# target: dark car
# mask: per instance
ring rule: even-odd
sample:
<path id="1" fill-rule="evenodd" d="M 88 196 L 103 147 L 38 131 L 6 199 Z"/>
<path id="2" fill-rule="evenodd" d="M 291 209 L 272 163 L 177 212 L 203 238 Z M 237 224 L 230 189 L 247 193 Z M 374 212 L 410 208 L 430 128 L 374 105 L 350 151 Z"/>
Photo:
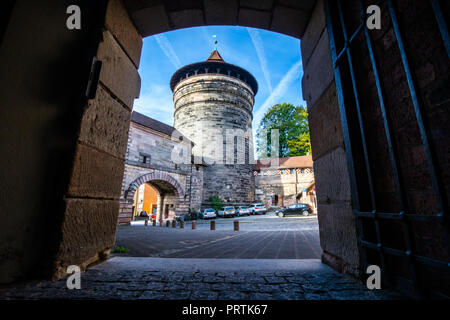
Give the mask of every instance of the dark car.
<path id="1" fill-rule="evenodd" d="M 298 204 L 293 204 L 285 208 L 282 208 L 276 211 L 276 212 L 279 217 L 283 217 L 289 215 L 299 215 L 308 216 L 308 215 L 313 213 L 313 211 L 310 205 L 303 203 L 296 203 Z"/>

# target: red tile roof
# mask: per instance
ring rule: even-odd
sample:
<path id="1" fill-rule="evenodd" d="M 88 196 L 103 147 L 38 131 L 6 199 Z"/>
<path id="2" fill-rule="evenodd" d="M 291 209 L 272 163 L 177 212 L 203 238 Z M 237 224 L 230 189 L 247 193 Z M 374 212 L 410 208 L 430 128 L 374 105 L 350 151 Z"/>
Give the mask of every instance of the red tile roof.
<path id="1" fill-rule="evenodd" d="M 279 164 L 276 168 L 282 169 L 295 168 L 312 168 L 313 166 L 312 156 L 295 156 L 291 157 L 287 157 L 279 158 Z M 268 162 L 268 159 L 261 159 L 256 161 L 254 169 L 256 170 L 260 170 L 262 168 L 269 168 L 270 166 L 270 162 Z M 261 160 L 265 161 L 262 164 Z"/>

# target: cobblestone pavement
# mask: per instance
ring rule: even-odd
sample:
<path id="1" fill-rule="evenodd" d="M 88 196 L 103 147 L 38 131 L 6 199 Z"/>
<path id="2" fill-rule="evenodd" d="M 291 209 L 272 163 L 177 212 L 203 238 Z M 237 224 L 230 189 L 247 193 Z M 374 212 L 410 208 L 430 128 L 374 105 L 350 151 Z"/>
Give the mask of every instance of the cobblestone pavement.
<path id="1" fill-rule="evenodd" d="M 56 282 L 38 281 L 7 288 L 0 288 L 0 300 L 21 299 L 121 299 L 127 300 L 144 299 L 162 299 L 167 300 L 180 299 L 203 300 L 341 300 L 388 300 L 403 299 L 398 293 L 385 290 L 369 290 L 351 277 L 337 273 L 317 260 L 259 260 L 256 265 L 254 259 L 195 259 L 139 258 L 114 258 L 91 269 L 81 275 L 81 290 L 67 290 L 65 279 Z"/>
<path id="2" fill-rule="evenodd" d="M 124 247 L 131 250 L 124 256 L 186 258 L 213 258 L 284 259 L 320 259 L 321 252 L 318 229 L 317 217 L 299 217 L 279 218 L 272 214 L 256 216 L 242 217 L 234 219 L 216 219 L 216 231 L 209 230 L 210 221 L 198 220 L 197 225 L 197 230 L 192 230 L 190 221 L 185 224 L 185 229 L 147 226 L 140 222 L 134 223 L 130 226 L 120 226 L 117 231 L 116 246 Z M 240 220 L 240 231 L 233 231 L 233 220 Z"/>

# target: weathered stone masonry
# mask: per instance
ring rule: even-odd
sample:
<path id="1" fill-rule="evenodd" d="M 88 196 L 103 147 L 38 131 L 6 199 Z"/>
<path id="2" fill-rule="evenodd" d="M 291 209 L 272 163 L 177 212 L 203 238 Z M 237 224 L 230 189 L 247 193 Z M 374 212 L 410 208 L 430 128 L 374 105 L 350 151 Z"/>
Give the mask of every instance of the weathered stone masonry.
<path id="1" fill-rule="evenodd" d="M 217 51 L 213 51 L 207 61 L 193 64 L 184 67 L 177 71 L 172 78 L 171 82 L 175 107 L 174 120 L 174 127 L 194 142 L 193 154 L 197 159 L 201 159 L 211 165 L 205 168 L 203 195 L 203 204 L 207 204 L 210 197 L 217 195 L 226 203 L 235 205 L 251 203 L 254 199 L 254 178 L 252 174 L 253 164 L 251 126 L 254 97 L 257 91 L 257 84 L 253 76 L 242 68 L 225 63 Z"/>
<path id="2" fill-rule="evenodd" d="M 133 213 L 133 198 L 138 187 L 145 183 L 151 184 L 157 191 L 157 219 L 162 223 L 166 220 L 172 220 L 175 215 L 182 215 L 187 213 L 189 208 L 200 210 L 202 196 L 204 166 L 190 163 L 177 163 L 172 160 L 172 152 L 178 148 L 190 151 L 192 147 L 192 142 L 185 138 L 181 142 L 178 138 L 172 138 L 172 134 L 175 130 L 174 128 L 136 112 L 132 113 L 126 156 L 124 175 L 120 200 L 119 224 L 125 224 L 131 221 Z M 162 210 L 167 204 L 174 208 L 167 217 L 162 214 Z"/>

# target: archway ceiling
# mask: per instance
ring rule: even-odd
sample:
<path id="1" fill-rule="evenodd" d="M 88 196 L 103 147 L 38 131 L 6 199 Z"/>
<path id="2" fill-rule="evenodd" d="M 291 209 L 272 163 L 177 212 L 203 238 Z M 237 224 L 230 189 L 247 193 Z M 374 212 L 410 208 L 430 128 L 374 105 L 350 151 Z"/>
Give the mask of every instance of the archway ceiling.
<path id="1" fill-rule="evenodd" d="M 155 34 L 178 29 L 206 25 L 238 25 L 259 28 L 281 33 L 299 38 L 303 35 L 315 4 L 316 0 L 124 0 L 125 4 L 136 27 L 143 37 Z"/>
<path id="2" fill-rule="evenodd" d="M 177 192 L 176 188 L 168 182 L 167 181 L 159 180 L 152 180 L 146 183 L 148 183 L 149 184 L 159 191 L 160 193 L 162 192 L 168 194 Z"/>

